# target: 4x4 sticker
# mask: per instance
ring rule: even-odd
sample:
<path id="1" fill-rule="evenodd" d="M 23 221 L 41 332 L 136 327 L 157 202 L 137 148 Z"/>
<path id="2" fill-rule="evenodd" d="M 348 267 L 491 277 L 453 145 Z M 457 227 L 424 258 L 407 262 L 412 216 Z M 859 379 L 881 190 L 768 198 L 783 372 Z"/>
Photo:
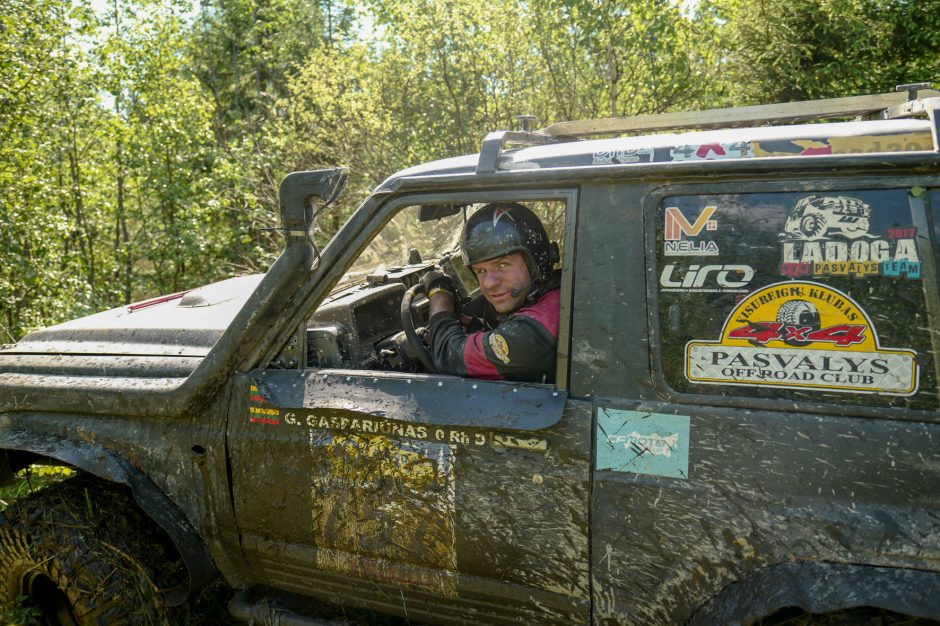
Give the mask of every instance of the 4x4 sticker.
<path id="1" fill-rule="evenodd" d="M 780 238 L 782 242 L 781 274 L 794 278 L 807 276 L 838 275 L 905 277 L 914 279 L 921 277 L 921 265 L 915 244 L 916 228 L 890 228 L 884 237 L 870 233 L 871 206 L 860 199 L 848 196 L 824 196 L 812 195 L 800 199 L 790 211 Z"/>
<path id="2" fill-rule="evenodd" d="M 807 388 L 843 392 L 859 392 L 895 395 L 912 395 L 918 389 L 919 373 L 914 350 L 881 347 L 871 318 L 852 298 L 833 288 L 811 282 L 781 282 L 755 292 L 738 304 L 728 317 L 717 341 L 691 341 L 686 346 L 686 378 L 695 383 L 752 386 L 768 385 L 799 389 Z"/>
<path id="3" fill-rule="evenodd" d="M 751 144 L 746 142 L 716 143 L 688 145 L 679 145 L 670 149 L 671 161 L 695 161 L 721 159 L 731 159 L 746 158 L 752 156 Z"/>

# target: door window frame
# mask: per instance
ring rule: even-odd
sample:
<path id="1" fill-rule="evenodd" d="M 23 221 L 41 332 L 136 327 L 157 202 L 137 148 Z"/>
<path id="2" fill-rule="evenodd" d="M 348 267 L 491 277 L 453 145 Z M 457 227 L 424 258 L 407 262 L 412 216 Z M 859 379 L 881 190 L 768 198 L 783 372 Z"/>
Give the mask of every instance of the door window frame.
<path id="1" fill-rule="evenodd" d="M 378 209 L 370 222 L 374 227 L 367 226 L 359 232 L 370 232 L 376 235 L 403 209 L 421 204 L 456 203 L 476 204 L 497 202 L 560 201 L 565 203 L 564 230 L 562 244 L 563 251 L 561 281 L 561 297 L 558 339 L 556 357 L 556 383 L 543 386 L 560 390 L 567 390 L 570 364 L 571 322 L 574 269 L 575 242 L 579 196 L 577 188 L 544 188 L 456 191 L 429 193 L 415 193 L 389 198 Z M 338 277 L 342 276 L 374 239 L 374 236 L 358 241 L 354 251 L 340 256 L 342 260 L 342 270 L 329 272 Z M 383 372 L 383 376 L 416 376 L 408 373 Z M 425 374 L 421 376 L 448 376 L 441 374 Z M 314 306 L 304 318 L 308 317 L 315 311 Z M 374 370 L 354 370 L 358 372 L 369 372 Z M 524 383 L 528 385 L 540 385 L 537 383 Z M 326 368 L 316 371 L 331 371 Z M 302 365 L 301 369 L 309 369 Z"/>

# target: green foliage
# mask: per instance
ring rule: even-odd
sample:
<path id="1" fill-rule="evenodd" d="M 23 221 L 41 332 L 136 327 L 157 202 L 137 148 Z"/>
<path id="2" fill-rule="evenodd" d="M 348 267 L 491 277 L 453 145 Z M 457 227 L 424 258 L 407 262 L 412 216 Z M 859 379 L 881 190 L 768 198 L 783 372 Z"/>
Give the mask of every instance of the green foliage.
<path id="1" fill-rule="evenodd" d="M 19 471 L 15 476 L 13 483 L 4 487 L 0 487 L 0 512 L 12 502 L 33 492 L 72 476 L 74 472 L 71 468 L 56 466 L 33 465 Z"/>
<path id="2" fill-rule="evenodd" d="M 86 0 L 9 0 L 0 19 L 0 246 L 0 341 L 11 341 L 33 328 L 162 293 L 175 292 L 242 272 L 264 271 L 278 253 L 277 192 L 280 179 L 292 170 L 347 165 L 352 171 L 347 195 L 320 223 L 328 237 L 371 189 L 396 170 L 428 160 L 476 152 L 487 131 L 518 127 L 515 114 L 534 113 L 542 124 L 563 120 L 884 91 L 899 83 L 937 79 L 940 72 L 940 0 L 631 0 L 495 0 L 486 4 L 464 0 L 366 0 L 356 6 L 346 0 L 115 0 L 92 7 Z"/>
<path id="3" fill-rule="evenodd" d="M 26 605 L 28 598 L 26 595 L 16 596 L 15 601 L 8 603 L 0 603 L 0 623 L 13 625 L 15 626 L 36 624 L 43 613 L 40 608 Z"/>
<path id="4" fill-rule="evenodd" d="M 723 32 L 723 44 L 728 50 L 726 62 L 729 92 L 736 102 L 776 102 L 889 91 L 897 84 L 940 80 L 940 9 L 940 0 L 714 0 L 718 12 L 726 22 Z"/>
<path id="5" fill-rule="evenodd" d="M 641 0 L 624 4 L 605 0 L 537 0 L 528 6 L 527 39 L 535 44 L 537 76 L 533 97 L 537 103 L 535 110 L 547 121 L 629 115 L 689 109 L 705 104 L 720 78 L 718 70 L 719 51 L 715 45 L 717 24 L 701 7 L 694 13 L 685 12 L 679 3 L 662 0 Z"/>
<path id="6" fill-rule="evenodd" d="M 101 117 L 94 104 L 95 96 L 92 73 L 81 50 L 69 44 L 68 37 L 77 37 L 87 30 L 89 15 L 81 7 L 62 0 L 14 0 L 0 20 L 0 59 L 8 60 L 0 64 L 0 241 L 6 253 L 0 260 L 0 335 L 5 341 L 49 319 L 84 312 L 95 299 L 95 286 L 100 278 L 95 251 L 95 233 L 99 225 L 97 207 L 89 202 L 93 190 L 86 184 L 94 169 L 81 159 L 81 153 L 98 135 Z"/>

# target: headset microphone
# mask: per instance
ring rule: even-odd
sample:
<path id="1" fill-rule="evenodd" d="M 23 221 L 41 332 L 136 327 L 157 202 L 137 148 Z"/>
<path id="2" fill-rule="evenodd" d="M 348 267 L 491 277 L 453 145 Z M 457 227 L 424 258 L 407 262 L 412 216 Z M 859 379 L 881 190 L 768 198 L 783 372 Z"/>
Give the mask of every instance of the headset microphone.
<path id="1" fill-rule="evenodd" d="M 510 292 L 512 298 L 517 298 L 523 293 L 536 281 L 530 280 L 528 283 L 521 287 L 514 289 Z"/>

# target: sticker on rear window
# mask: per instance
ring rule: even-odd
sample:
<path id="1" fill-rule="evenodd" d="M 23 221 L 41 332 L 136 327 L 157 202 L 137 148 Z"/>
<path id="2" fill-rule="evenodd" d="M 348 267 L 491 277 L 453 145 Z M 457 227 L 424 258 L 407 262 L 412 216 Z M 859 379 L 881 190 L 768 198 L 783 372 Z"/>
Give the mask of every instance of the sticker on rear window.
<path id="1" fill-rule="evenodd" d="M 718 229 L 718 221 L 713 216 L 718 206 L 705 206 L 695 218 L 688 218 L 679 207 L 669 207 L 665 209 L 664 256 L 718 256 L 720 252 L 718 245 L 709 235 Z M 705 232 L 705 237 L 698 237 Z"/>
<path id="2" fill-rule="evenodd" d="M 700 340 L 688 342 L 685 349 L 686 376 L 690 382 L 710 384 L 752 386 L 775 386 L 798 389 L 814 389 L 842 392 L 857 392 L 907 396 L 914 394 L 918 389 L 919 373 L 914 350 L 881 347 L 876 330 L 869 315 L 849 296 L 837 290 L 818 283 L 794 281 L 773 284 L 755 292 L 740 302 L 726 319 L 720 338 L 716 341 Z"/>
<path id="3" fill-rule="evenodd" d="M 873 209 L 869 204 L 855 197 L 838 195 L 810 195 L 802 198 L 790 209 L 780 239 L 782 243 L 781 274 L 792 278 L 816 276 L 852 275 L 857 277 L 876 276 L 916 279 L 921 278 L 921 264 L 915 244 L 916 227 L 891 227 L 883 236 L 870 232 Z"/>

